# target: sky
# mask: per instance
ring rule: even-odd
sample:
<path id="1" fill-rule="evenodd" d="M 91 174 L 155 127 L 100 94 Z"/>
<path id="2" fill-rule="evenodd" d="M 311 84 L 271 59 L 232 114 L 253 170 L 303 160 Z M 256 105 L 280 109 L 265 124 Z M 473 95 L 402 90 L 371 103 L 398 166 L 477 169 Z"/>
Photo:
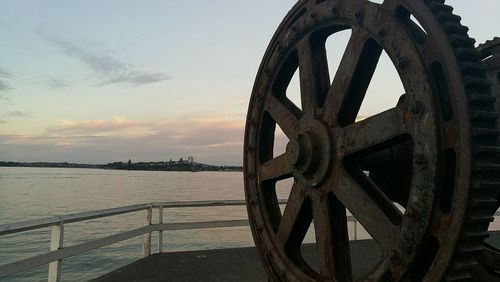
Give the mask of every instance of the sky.
<path id="1" fill-rule="evenodd" d="M 262 57 L 275 30 L 295 1 L 291 0 L 260 0 L 246 1 L 224 0 L 163 0 L 106 0 L 69 1 L 63 0 L 0 0 L 0 160 L 105 163 L 115 161 L 157 161 L 193 157 L 195 161 L 217 164 L 242 165 L 244 125 L 253 82 Z M 448 0 L 470 29 L 469 34 L 481 42 L 500 35 L 498 20 L 500 5 L 497 0 Z M 371 115 L 394 103 L 403 91 L 388 58 L 383 58 L 368 92 L 383 93 L 389 88 L 396 96 L 369 96 L 363 105 L 361 114 Z M 334 51 L 328 53 L 332 64 L 339 61 L 341 53 Z M 332 51 L 338 43 L 347 40 L 348 34 L 340 34 L 332 45 Z M 291 86 L 299 87 L 295 81 Z"/>

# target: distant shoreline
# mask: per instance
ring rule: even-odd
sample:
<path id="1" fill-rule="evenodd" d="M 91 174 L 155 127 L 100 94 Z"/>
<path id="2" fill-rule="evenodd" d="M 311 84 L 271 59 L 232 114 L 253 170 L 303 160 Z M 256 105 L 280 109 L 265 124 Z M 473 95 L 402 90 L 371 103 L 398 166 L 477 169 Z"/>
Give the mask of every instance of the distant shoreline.
<path id="1" fill-rule="evenodd" d="M 128 162 L 116 162 L 105 164 L 85 164 L 62 162 L 22 162 L 0 161 L 0 167 L 29 167 L 52 168 L 75 168 L 96 169 L 119 170 L 158 171 L 185 171 L 189 172 L 208 171 L 242 172 L 242 166 L 228 166 L 224 165 L 220 166 L 216 165 L 204 164 L 195 162 L 179 160 L 180 161 L 154 162 L 140 162 L 134 163 L 130 161 Z"/>

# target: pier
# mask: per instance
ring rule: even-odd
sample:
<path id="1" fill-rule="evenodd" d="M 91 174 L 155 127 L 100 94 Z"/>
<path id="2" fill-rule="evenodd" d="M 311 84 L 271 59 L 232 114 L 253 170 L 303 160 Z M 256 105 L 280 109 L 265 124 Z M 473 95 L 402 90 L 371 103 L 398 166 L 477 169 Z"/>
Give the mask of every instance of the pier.
<path id="1" fill-rule="evenodd" d="M 213 250 L 178 252 L 152 255 L 109 273 L 93 280 L 94 282 L 117 281 L 180 281 L 249 281 L 267 281 L 266 275 L 257 256 L 256 248 L 251 247 L 237 248 Z M 369 270 L 378 261 L 380 253 L 378 245 L 372 240 L 357 240 L 351 242 L 351 253 L 355 254 L 352 258 L 353 275 L 355 279 L 360 277 Z M 317 259 L 315 255 L 316 244 L 306 244 L 303 253 L 306 260 L 317 265 Z M 500 245 L 500 232 L 491 232 L 489 242 L 495 245 Z"/>
<path id="2" fill-rule="evenodd" d="M 237 248 L 197 251 L 192 251 L 157 254 L 147 257 L 93 280 L 97 282 L 112 281 L 123 281 L 127 280 L 138 281 L 206 281 L 268 281 L 254 247 Z M 353 259 L 353 271 L 356 278 L 365 273 L 378 261 L 380 252 L 376 243 L 372 240 L 361 240 L 351 242 L 351 252 L 358 254 Z M 302 251 L 306 260 L 317 265 L 316 244 L 306 244 Z"/>
<path id="3" fill-rule="evenodd" d="M 64 259 L 132 238 L 142 236 L 142 251 L 144 258 L 124 267 L 114 270 L 94 280 L 97 281 L 116 281 L 131 280 L 154 281 L 166 280 L 171 281 L 232 281 L 236 280 L 245 281 L 266 281 L 265 274 L 256 253 L 256 249 L 252 247 L 220 249 L 212 250 L 174 252 L 168 253 L 164 252 L 164 231 L 246 226 L 248 225 L 248 219 L 211 221 L 183 222 L 171 223 L 164 221 L 164 210 L 172 208 L 188 208 L 238 206 L 246 205 L 244 200 L 219 200 L 214 201 L 193 201 L 150 203 L 52 217 L 9 224 L 0 225 L 0 236 L 28 231 L 43 228 L 51 228 L 50 251 L 0 266 L 0 279 L 10 275 L 48 264 L 47 278 L 49 282 L 61 280 L 61 264 Z M 144 212 L 144 226 L 75 245 L 64 246 L 64 228 L 68 224 L 136 212 Z M 353 217 L 348 215 L 348 221 L 354 224 L 354 241 L 351 241 L 351 253 L 356 254 L 353 258 L 353 275 L 358 277 L 367 271 L 378 259 L 378 247 L 373 240 L 357 240 L 357 220 Z M 314 244 L 306 244 L 304 250 L 304 257 L 312 262 L 316 261 Z M 152 232 L 158 232 L 158 253 L 152 254 Z M 500 246 L 500 232 L 491 232 L 490 242 Z M 280 204 L 285 204 L 286 200 L 280 200 Z M 496 216 L 500 216 L 500 212 L 496 212 Z M 157 216 L 154 222 L 153 215 Z"/>

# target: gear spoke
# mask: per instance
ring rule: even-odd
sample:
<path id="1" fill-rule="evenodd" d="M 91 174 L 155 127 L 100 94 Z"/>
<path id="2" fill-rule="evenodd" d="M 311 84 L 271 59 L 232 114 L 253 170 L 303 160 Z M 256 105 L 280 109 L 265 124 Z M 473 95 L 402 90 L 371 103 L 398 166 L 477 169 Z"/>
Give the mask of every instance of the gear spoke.
<path id="1" fill-rule="evenodd" d="M 409 117 L 398 107 L 396 107 L 345 127 L 337 130 L 340 131 L 335 135 L 339 136 L 336 146 L 337 152 L 342 155 L 345 156 L 381 145 L 403 135 L 408 134 L 407 123 L 406 121 Z"/>
<path id="2" fill-rule="evenodd" d="M 351 37 L 345 51 L 339 67 L 334 77 L 332 85 L 328 91 L 327 97 L 324 104 L 325 111 L 325 119 L 337 119 L 337 123 L 341 125 L 346 125 L 354 122 L 358 113 L 379 59 L 382 51 L 381 47 L 365 32 L 359 29 L 353 28 Z"/>
<path id="3" fill-rule="evenodd" d="M 288 165 L 286 158 L 287 158 L 286 153 L 285 153 L 262 164 L 259 175 L 259 181 L 262 182 L 272 180 L 277 181 L 291 177 L 291 172 Z"/>
<path id="4" fill-rule="evenodd" d="M 399 231 L 399 227 L 393 224 L 382 208 L 380 207 L 380 203 L 378 203 L 349 175 L 345 171 L 338 178 L 332 188 L 334 194 L 339 200 L 361 224 L 367 231 L 380 245 L 385 253 L 396 247 Z M 392 203 L 386 203 L 386 205 L 392 205 Z"/>
<path id="5" fill-rule="evenodd" d="M 285 134 L 289 139 L 293 139 L 297 134 L 297 129 L 298 119 L 294 112 L 296 112 L 292 107 L 291 103 L 288 105 L 286 105 L 281 101 L 272 95 L 269 95 L 267 102 L 267 110 L 276 123 L 278 124 Z"/>
<path id="6" fill-rule="evenodd" d="M 347 228 L 347 219 L 345 207 L 336 199 L 332 196 L 324 195 L 316 195 L 312 200 L 314 224 L 319 260 L 319 266 L 321 275 L 332 279 L 336 281 L 350 281 L 352 277 L 348 231 Z"/>
<path id="7" fill-rule="evenodd" d="M 292 187 L 290 194 L 277 231 L 277 236 L 282 243 L 286 245 L 289 244 L 300 244 L 311 222 L 310 210 L 309 212 L 304 204 L 305 200 L 305 194 L 301 185 L 295 183 Z"/>
<path id="8" fill-rule="evenodd" d="M 303 111 L 307 114 L 313 114 L 322 103 L 327 92 L 330 83 L 329 78 L 328 65 L 327 61 L 325 44 L 314 40 L 308 36 L 297 47 L 298 51 L 300 76 L 301 98 Z"/>

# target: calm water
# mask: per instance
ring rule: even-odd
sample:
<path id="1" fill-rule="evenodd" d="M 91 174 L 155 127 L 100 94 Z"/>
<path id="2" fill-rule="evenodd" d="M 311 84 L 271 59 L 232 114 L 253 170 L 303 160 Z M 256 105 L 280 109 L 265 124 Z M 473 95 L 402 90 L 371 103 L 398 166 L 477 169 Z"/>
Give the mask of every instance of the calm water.
<path id="1" fill-rule="evenodd" d="M 79 169 L 29 168 L 0 168 L 0 224 L 72 213 L 117 207 L 148 202 L 200 200 L 217 200 L 244 199 L 242 174 L 235 172 L 169 172 L 123 171 Z M 62 281 L 84 281 L 101 275 L 140 258 L 142 250 L 142 236 L 67 259 L 63 260 Z M 249 246 L 254 245 L 249 227 L 233 227 L 213 229 L 164 232 L 164 251 L 176 251 Z M 129 214 L 65 225 L 64 245 L 68 246 L 142 226 L 143 212 Z M 50 229 L 47 228 L 0 237 L 0 265 L 45 252 L 49 250 Z M 221 207 L 219 208 L 166 209 L 164 219 L 169 222 L 179 222 L 234 219 L 246 219 L 246 207 Z M 47 281 L 47 265 L 5 278 L 0 281 Z M 286 198 L 292 182 L 282 181 L 278 190 L 279 198 Z M 369 236 L 358 224 L 358 238 L 363 239 Z M 156 252 L 157 234 L 153 233 L 152 243 L 153 247 L 152 252 Z M 311 243 L 315 235 L 310 231 L 305 240 Z M 497 217 L 493 229 L 500 230 L 500 224 Z M 350 224 L 350 235 L 352 239 L 354 225 Z M 157 220 L 157 213 L 153 213 L 153 219 Z"/>
<path id="2" fill-rule="evenodd" d="M 169 172 L 123 171 L 82 169 L 24 168 L 0 168 L 0 224 L 64 214 L 123 206 L 148 202 L 197 200 L 244 199 L 242 174 L 237 172 Z M 66 281 L 85 280 L 96 277 L 129 263 L 141 257 L 142 237 L 135 238 L 68 259 L 63 260 L 62 280 Z M 213 229 L 164 232 L 164 250 L 171 251 L 249 246 L 253 244 L 251 233 L 248 227 L 235 227 Z M 125 230 L 142 226 L 143 212 L 130 214 L 65 225 L 64 245 L 68 246 L 119 232 Z M 49 249 L 50 228 L 36 230 L 0 237 L 0 265 L 45 252 Z M 233 219 L 246 219 L 246 207 L 219 207 L 221 208 L 166 209 L 164 219 L 169 222 L 178 222 Z M 46 281 L 47 265 L 36 269 L 9 277 L 1 281 Z M 153 253 L 156 249 L 157 235 L 153 233 Z M 287 189 L 283 188 L 281 196 L 285 197 Z M 157 213 L 153 213 L 153 218 L 157 219 Z"/>

